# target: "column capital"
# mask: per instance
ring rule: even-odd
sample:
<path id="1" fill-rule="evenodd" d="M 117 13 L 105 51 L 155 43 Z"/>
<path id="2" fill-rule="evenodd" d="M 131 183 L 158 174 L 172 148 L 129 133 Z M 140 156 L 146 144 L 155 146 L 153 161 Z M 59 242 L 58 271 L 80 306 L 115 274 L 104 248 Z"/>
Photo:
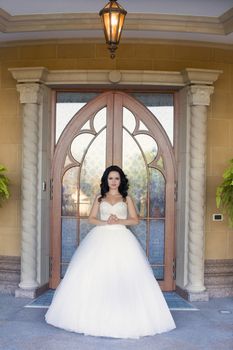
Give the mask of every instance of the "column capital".
<path id="1" fill-rule="evenodd" d="M 20 103 L 23 104 L 29 103 L 30 104 L 40 104 L 42 91 L 42 85 L 38 83 L 25 83 L 21 84 L 17 84 L 17 90 L 20 94 Z"/>
<path id="2" fill-rule="evenodd" d="M 210 104 L 210 97 L 213 92 L 214 92 L 214 88 L 213 86 L 199 85 L 191 85 L 188 89 L 189 103 L 191 106 L 196 105 L 205 106 L 209 106 Z"/>

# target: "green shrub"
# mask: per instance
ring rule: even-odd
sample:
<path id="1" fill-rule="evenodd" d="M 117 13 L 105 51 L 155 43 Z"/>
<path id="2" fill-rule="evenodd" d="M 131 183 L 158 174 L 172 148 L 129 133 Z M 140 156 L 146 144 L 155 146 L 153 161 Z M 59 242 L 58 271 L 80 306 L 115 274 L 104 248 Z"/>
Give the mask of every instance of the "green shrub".
<path id="1" fill-rule="evenodd" d="M 2 204 L 5 200 L 9 198 L 10 195 L 9 190 L 9 182 L 10 182 L 8 178 L 4 173 L 7 169 L 2 165 L 0 165 L 0 206 L 2 206 Z"/>
<path id="2" fill-rule="evenodd" d="M 223 211 L 228 214 L 229 222 L 229 226 L 233 228 L 233 159 L 231 159 L 230 162 L 230 166 L 224 171 L 223 176 L 223 182 L 217 187 L 216 194 L 216 202 L 217 208 L 218 208 L 222 207 Z"/>

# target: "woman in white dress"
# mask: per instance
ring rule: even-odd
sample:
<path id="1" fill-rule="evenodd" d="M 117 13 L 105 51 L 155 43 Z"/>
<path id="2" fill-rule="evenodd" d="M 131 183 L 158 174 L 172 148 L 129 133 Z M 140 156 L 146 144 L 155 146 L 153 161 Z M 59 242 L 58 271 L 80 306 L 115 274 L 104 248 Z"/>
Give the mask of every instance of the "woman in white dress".
<path id="1" fill-rule="evenodd" d="M 87 335 L 112 337 L 117 338 L 136 338 L 166 332 L 176 328 L 174 321 L 142 247 L 132 232 L 125 225 L 136 225 L 139 221 L 132 199 L 127 195 L 128 185 L 128 180 L 121 168 L 113 165 L 106 169 L 101 179 L 101 194 L 96 197 L 89 216 L 89 222 L 96 225 L 82 241 L 72 258 L 64 278 L 56 290 L 51 304 L 45 316 L 46 322 L 57 327 Z"/>

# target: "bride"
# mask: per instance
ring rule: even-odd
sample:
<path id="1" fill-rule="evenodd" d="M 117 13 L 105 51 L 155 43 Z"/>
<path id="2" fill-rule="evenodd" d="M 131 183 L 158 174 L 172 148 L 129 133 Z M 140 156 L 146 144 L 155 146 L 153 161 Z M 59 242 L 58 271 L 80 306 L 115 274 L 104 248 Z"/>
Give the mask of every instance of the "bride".
<path id="1" fill-rule="evenodd" d="M 101 194 L 96 197 L 89 216 L 89 222 L 96 225 L 82 241 L 72 258 L 64 278 L 56 290 L 51 304 L 45 316 L 46 322 L 57 327 L 87 335 L 112 337 L 117 338 L 136 338 L 165 332 L 177 328 L 162 293 L 158 283 L 155 278 L 144 251 L 137 239 L 125 225 L 137 225 L 139 221 L 132 199 L 128 195 L 128 180 L 121 168 L 114 165 L 106 169 L 101 179 Z"/>

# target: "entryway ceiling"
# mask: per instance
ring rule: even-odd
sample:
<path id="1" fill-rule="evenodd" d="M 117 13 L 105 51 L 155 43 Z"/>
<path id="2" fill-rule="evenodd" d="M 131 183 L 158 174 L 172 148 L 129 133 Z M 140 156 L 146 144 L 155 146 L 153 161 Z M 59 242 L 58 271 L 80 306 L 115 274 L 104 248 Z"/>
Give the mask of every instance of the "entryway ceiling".
<path id="1" fill-rule="evenodd" d="M 220 44 L 233 44 L 233 0 L 119 0 L 119 2 L 128 12 L 126 18 L 121 41 L 134 39 L 141 40 L 151 40 L 156 39 L 210 42 Z M 67 38 L 74 39 L 87 39 L 104 40 L 101 22 L 98 13 L 108 1 L 104 0 L 42 0 L 38 1 L 26 0 L 0 0 L 0 43 L 4 44 L 12 41 L 31 40 L 63 39 Z"/>

